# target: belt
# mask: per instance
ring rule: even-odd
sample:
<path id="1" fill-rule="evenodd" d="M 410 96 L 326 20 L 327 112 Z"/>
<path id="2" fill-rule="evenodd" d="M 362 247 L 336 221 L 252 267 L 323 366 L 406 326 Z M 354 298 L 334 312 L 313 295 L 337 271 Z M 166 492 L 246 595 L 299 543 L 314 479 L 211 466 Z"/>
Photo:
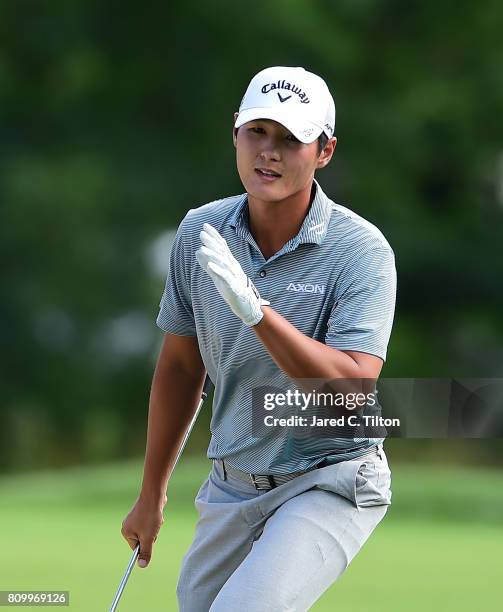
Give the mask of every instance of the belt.
<path id="1" fill-rule="evenodd" d="M 229 475 L 254 486 L 256 490 L 270 490 L 279 486 L 297 477 L 319 468 L 324 467 L 329 464 L 323 461 L 319 464 L 307 470 L 280 475 L 262 475 L 252 474 L 231 466 L 222 459 L 217 459 L 216 461 L 222 468 L 224 481 Z M 363 454 L 351 459 L 358 459 L 370 456 L 380 455 L 380 450 L 378 445 L 373 445 L 370 449 Z"/>

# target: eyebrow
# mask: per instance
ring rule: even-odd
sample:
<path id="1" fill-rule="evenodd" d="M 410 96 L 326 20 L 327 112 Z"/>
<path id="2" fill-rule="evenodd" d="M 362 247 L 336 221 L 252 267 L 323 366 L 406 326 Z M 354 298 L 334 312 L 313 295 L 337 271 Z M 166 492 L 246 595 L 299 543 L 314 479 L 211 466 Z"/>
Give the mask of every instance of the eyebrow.
<path id="1" fill-rule="evenodd" d="M 290 135 L 293 136 L 298 140 L 296 136 L 284 126 L 281 124 L 270 119 L 254 119 L 249 121 L 249 123 L 264 123 L 267 125 L 271 125 L 277 123 L 279 127 L 280 128 L 286 132 L 286 135 Z"/>

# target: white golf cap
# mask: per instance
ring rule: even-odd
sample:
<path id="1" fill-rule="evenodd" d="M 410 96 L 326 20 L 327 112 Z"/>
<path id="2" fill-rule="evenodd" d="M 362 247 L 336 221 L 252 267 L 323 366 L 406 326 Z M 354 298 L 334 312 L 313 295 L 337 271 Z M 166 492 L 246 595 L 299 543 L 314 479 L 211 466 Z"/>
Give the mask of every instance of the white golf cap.
<path id="1" fill-rule="evenodd" d="M 249 121 L 260 119 L 270 119 L 282 124 L 300 141 L 307 144 L 313 142 L 324 132 L 329 138 L 333 136 L 335 125 L 335 106 L 333 98 L 324 80 L 320 77 L 300 67 L 288 67 L 277 66 L 264 69 L 253 77 L 243 97 L 235 124 L 236 129 Z"/>

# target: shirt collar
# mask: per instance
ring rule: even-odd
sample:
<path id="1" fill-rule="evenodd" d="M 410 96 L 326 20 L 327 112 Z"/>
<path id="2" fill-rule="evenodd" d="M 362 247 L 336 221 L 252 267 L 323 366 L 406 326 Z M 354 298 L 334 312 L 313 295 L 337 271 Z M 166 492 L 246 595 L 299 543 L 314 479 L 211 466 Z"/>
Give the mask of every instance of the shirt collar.
<path id="1" fill-rule="evenodd" d="M 331 203 L 321 188 L 318 182 L 314 180 L 316 188 L 315 196 L 308 212 L 298 233 L 293 240 L 296 242 L 296 246 L 302 243 L 310 243 L 321 244 L 327 232 L 332 209 Z M 233 212 L 228 221 L 228 224 L 235 229 L 237 234 L 244 238 L 249 234 L 248 216 L 248 201 L 247 194 L 243 194 L 239 199 Z"/>

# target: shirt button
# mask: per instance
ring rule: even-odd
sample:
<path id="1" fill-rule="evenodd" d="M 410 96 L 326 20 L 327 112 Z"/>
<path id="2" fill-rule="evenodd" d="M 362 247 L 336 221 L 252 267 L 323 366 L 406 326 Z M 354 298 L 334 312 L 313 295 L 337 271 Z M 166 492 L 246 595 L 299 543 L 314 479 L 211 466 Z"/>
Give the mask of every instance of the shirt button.
<path id="1" fill-rule="evenodd" d="M 260 277 L 263 278 L 266 276 L 266 272 L 265 270 L 261 270 L 259 274 Z"/>

